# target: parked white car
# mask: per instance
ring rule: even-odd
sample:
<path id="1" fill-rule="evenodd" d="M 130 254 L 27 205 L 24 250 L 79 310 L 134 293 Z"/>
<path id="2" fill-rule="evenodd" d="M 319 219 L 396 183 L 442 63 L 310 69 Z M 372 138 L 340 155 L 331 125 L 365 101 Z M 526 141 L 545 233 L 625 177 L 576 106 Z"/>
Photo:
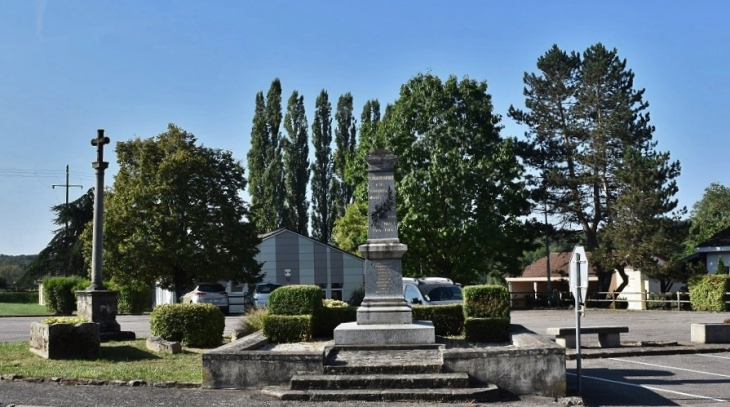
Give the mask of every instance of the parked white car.
<path id="1" fill-rule="evenodd" d="M 409 305 L 441 305 L 462 303 L 463 299 L 462 290 L 460 285 L 456 284 L 448 278 L 436 277 L 412 278 L 404 277 L 403 282 L 404 298 Z"/>
<path id="2" fill-rule="evenodd" d="M 185 304 L 192 303 L 210 303 L 220 308 L 223 313 L 227 315 L 229 311 L 229 303 L 228 294 L 224 286 L 218 283 L 199 283 L 193 290 L 183 295 L 180 302 Z"/>
<path id="3" fill-rule="evenodd" d="M 270 283 L 258 283 L 255 287 L 253 298 L 253 303 L 254 307 L 259 308 L 267 308 L 269 294 L 281 286 L 280 284 Z"/>

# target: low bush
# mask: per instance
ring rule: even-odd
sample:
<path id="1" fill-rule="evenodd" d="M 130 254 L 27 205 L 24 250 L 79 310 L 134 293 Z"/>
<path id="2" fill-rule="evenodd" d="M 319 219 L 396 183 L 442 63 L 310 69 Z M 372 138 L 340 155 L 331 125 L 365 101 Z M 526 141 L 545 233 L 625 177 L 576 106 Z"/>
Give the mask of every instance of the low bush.
<path id="1" fill-rule="evenodd" d="M 111 290 L 118 292 L 118 308 L 117 312 L 120 314 L 140 314 L 149 309 L 151 297 L 151 288 L 146 284 L 140 283 L 125 285 L 118 284 L 114 282 L 110 282 L 107 286 Z"/>
<path id="2" fill-rule="evenodd" d="M 510 319 L 510 297 L 509 290 L 503 286 L 491 285 L 481 285 L 477 286 L 468 286 L 463 289 L 463 310 L 465 318 L 505 318 Z"/>
<path id="3" fill-rule="evenodd" d="M 313 285 L 290 285 L 278 288 L 269 295 L 268 304 L 269 314 L 274 315 L 309 315 L 318 316 L 321 312 L 322 306 L 322 292 L 319 286 Z"/>
<path id="4" fill-rule="evenodd" d="M 413 320 L 421 320 L 432 321 L 434 325 L 436 335 L 445 336 L 455 336 L 463 334 L 464 322 L 464 316 L 462 304 L 451 304 L 447 305 L 428 306 L 418 305 L 413 305 L 412 310 Z"/>
<path id="5" fill-rule="evenodd" d="M 277 315 L 269 314 L 264 317 L 264 326 L 263 333 L 266 338 L 273 343 L 290 343 L 312 341 L 313 324 L 311 315 Z"/>
<path id="6" fill-rule="evenodd" d="M 151 335 L 160 336 L 167 340 L 180 342 L 186 347 L 209 348 L 219 346 L 222 341 L 225 324 L 225 317 L 219 308 L 211 304 L 166 304 L 155 307 L 150 316 Z"/>
<path id="7" fill-rule="evenodd" d="M 36 291 L 29 291 L 27 292 L 0 292 L 0 303 L 12 303 L 33 304 L 37 304 L 39 300 L 39 293 Z"/>
<path id="8" fill-rule="evenodd" d="M 337 300 L 325 299 L 323 303 L 322 313 L 318 323 L 314 327 L 313 335 L 316 337 L 322 337 L 333 338 L 333 333 L 335 328 L 342 323 L 356 321 L 357 308 L 349 306 L 346 302 Z"/>
<path id="9" fill-rule="evenodd" d="M 43 280 L 44 297 L 48 310 L 60 315 L 71 315 L 76 309 L 76 300 L 75 291 L 86 289 L 90 285 L 90 281 L 79 277 L 51 277 Z"/>
<path id="10" fill-rule="evenodd" d="M 61 316 L 59 317 L 55 316 L 53 317 L 49 317 L 41 321 L 41 323 L 46 324 L 53 324 L 58 323 L 73 324 L 75 325 L 81 323 L 88 322 L 86 318 L 79 316 Z"/>
<path id="11" fill-rule="evenodd" d="M 669 310 L 673 309 L 674 301 L 676 299 L 676 295 L 672 293 L 649 293 L 646 304 L 647 310 Z"/>
<path id="12" fill-rule="evenodd" d="M 689 279 L 689 284 L 690 298 L 693 310 L 698 311 L 710 311 L 721 312 L 727 310 L 725 300 L 725 293 L 730 290 L 730 277 L 727 275 L 701 275 Z"/>
<path id="13" fill-rule="evenodd" d="M 509 341 L 510 318 L 474 318 L 466 317 L 464 325 L 464 332 L 465 340 L 472 342 L 505 342 Z"/>

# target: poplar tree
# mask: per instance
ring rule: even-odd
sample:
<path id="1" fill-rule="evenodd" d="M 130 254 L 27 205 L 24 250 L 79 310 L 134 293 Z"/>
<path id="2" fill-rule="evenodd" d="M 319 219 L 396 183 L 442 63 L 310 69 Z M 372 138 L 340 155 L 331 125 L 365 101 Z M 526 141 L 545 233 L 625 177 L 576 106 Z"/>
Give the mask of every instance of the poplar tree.
<path id="1" fill-rule="evenodd" d="M 247 155 L 249 171 L 249 191 L 252 201 L 252 216 L 258 230 L 262 233 L 274 230 L 282 226 L 284 217 L 285 193 L 283 176 L 282 147 L 280 129 L 282 117 L 281 108 L 281 83 L 277 77 L 272 83 L 265 99 L 262 92 L 258 92 L 256 96 L 256 104 L 251 135 L 252 146 Z"/>
<path id="2" fill-rule="evenodd" d="M 283 139 L 284 155 L 286 197 L 286 204 L 285 227 L 307 237 L 309 220 L 308 214 L 309 204 L 307 197 L 307 191 L 310 174 L 308 127 L 303 97 L 295 89 L 287 102 L 287 112 L 284 119 L 284 125 L 287 136 Z"/>
<path id="3" fill-rule="evenodd" d="M 331 146 L 332 140 L 331 117 L 331 107 L 326 90 L 323 89 L 316 99 L 314 117 L 312 125 L 312 141 L 314 149 L 315 162 L 311 164 L 312 176 L 311 186 L 312 190 L 312 213 L 311 217 L 312 225 L 312 236 L 317 240 L 324 243 L 329 243 L 333 225 L 332 200 L 333 168 Z"/>
<path id="4" fill-rule="evenodd" d="M 335 116 L 337 126 L 335 130 L 335 143 L 336 149 L 333 156 L 333 172 L 336 183 L 336 194 L 334 197 L 334 207 L 332 211 L 335 215 L 335 219 L 344 215 L 347 205 L 353 202 L 352 201 L 355 186 L 349 183 L 346 176 L 347 166 L 348 162 L 353 159 L 356 145 L 356 124 L 353 112 L 353 98 L 350 92 L 340 96 L 337 105 L 337 110 Z"/>

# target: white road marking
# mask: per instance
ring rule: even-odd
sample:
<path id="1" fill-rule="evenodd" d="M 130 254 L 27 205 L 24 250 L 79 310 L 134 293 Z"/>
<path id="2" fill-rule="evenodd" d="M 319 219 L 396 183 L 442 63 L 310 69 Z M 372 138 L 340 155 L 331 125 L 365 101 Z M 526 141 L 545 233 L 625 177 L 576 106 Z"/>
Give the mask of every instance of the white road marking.
<path id="1" fill-rule="evenodd" d="M 643 385 L 626 382 L 616 381 L 608 379 L 596 377 L 591 376 L 581 375 L 581 378 L 584 378 L 616 384 L 642 388 L 658 392 L 664 392 L 682 396 L 691 397 L 702 399 L 706 399 L 719 402 L 726 402 L 729 400 L 722 399 L 718 399 L 706 396 L 698 395 L 687 393 L 663 389 L 650 386 Z M 568 375 L 574 376 L 577 374 L 571 373 L 565 373 Z"/>
<path id="2" fill-rule="evenodd" d="M 730 375 L 728 375 L 703 371 L 688 369 L 670 366 L 664 365 L 653 364 L 649 363 L 623 359 L 613 358 L 609 358 L 609 359 L 622 362 L 629 363 L 639 364 L 649 366 L 678 370 L 702 374 L 727 378 L 730 378 Z"/>

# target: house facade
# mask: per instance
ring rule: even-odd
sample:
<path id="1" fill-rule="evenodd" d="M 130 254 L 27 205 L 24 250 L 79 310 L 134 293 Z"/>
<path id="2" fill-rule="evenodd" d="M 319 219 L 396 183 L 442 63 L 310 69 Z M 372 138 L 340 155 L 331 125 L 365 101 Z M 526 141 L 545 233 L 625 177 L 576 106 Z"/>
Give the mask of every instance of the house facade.
<path id="1" fill-rule="evenodd" d="M 730 227 L 718 232 L 705 241 L 699 244 L 696 248 L 694 257 L 704 261 L 706 266 L 706 269 L 709 274 L 716 274 L 720 258 L 722 258 L 726 268 L 726 272 L 730 264 Z"/>

